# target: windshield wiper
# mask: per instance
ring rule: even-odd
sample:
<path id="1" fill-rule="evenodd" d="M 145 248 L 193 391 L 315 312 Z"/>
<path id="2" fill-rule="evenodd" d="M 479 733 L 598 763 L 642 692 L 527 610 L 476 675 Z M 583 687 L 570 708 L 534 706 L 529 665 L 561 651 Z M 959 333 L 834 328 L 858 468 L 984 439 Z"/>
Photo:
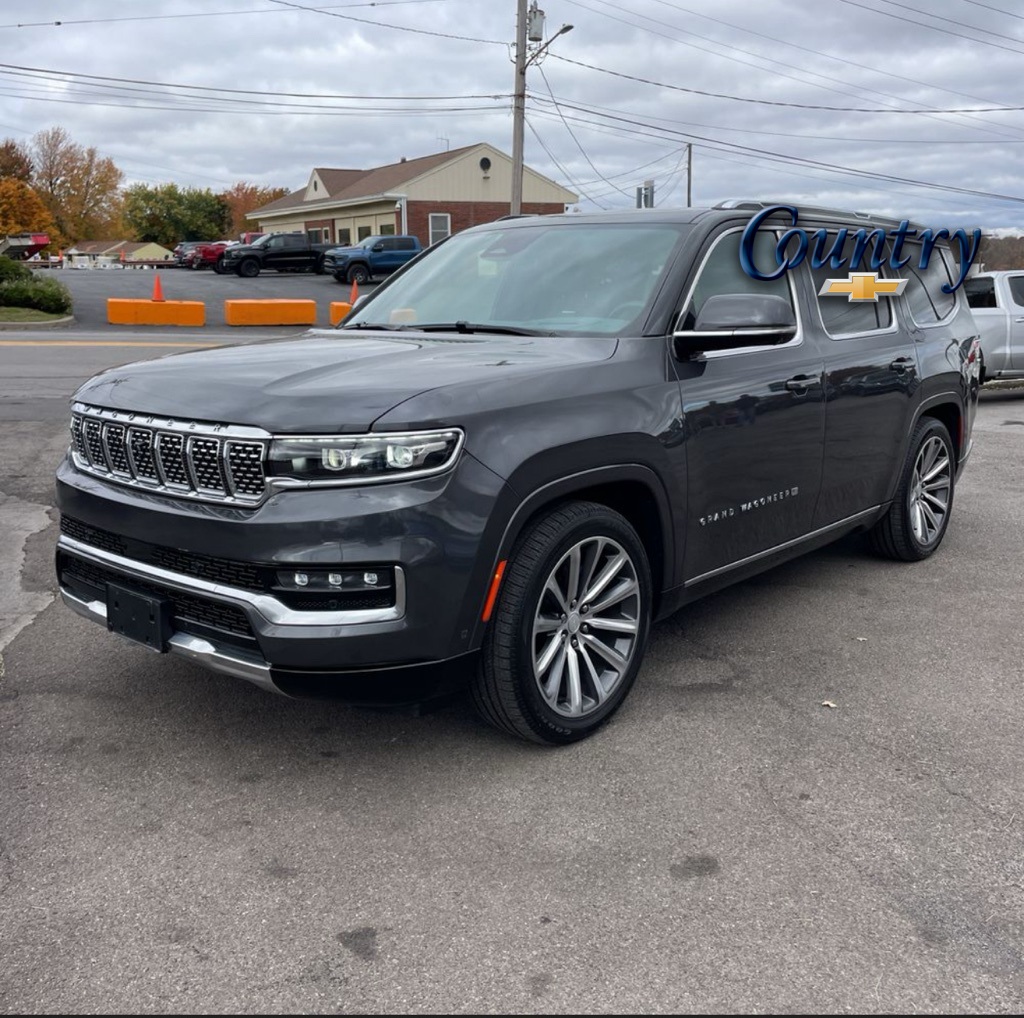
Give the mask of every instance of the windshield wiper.
<path id="1" fill-rule="evenodd" d="M 382 323 L 363 322 L 343 326 L 340 331 L 361 330 L 359 329 L 382 331 L 398 331 L 399 327 Z"/>
<path id="2" fill-rule="evenodd" d="M 486 333 L 522 336 L 555 336 L 553 332 L 517 327 L 484 323 L 477 323 L 461 320 L 450 323 L 440 323 L 410 324 L 405 327 L 411 331 L 430 332 L 453 332 L 461 334 Z"/>

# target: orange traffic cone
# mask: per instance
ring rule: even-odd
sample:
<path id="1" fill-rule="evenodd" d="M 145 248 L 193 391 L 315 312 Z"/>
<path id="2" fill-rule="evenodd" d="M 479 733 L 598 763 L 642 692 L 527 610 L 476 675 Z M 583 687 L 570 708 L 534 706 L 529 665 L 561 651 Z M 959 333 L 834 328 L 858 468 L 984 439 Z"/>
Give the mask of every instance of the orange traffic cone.
<path id="1" fill-rule="evenodd" d="M 350 305 L 354 306 L 358 298 L 358 281 L 353 281 L 351 289 L 349 301 Z"/>
<path id="2" fill-rule="evenodd" d="M 155 275 L 154 278 L 152 301 L 157 302 L 164 302 L 165 299 L 163 293 L 159 275 Z"/>

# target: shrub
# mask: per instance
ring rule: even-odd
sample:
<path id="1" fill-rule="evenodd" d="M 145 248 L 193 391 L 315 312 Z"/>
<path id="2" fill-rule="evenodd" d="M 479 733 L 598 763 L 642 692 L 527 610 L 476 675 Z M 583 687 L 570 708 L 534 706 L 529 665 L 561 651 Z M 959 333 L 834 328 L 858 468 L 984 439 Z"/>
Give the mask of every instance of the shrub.
<path id="1" fill-rule="evenodd" d="M 6 256 L 0 255 L 0 284 L 11 280 L 28 279 L 32 278 L 32 272 L 24 263 L 12 259 Z"/>
<path id="2" fill-rule="evenodd" d="M 70 314 L 72 307 L 71 294 L 63 284 L 53 279 L 33 279 L 30 272 L 30 278 L 15 278 L 8 281 L 0 281 L 0 306 L 31 308 L 51 314 Z"/>

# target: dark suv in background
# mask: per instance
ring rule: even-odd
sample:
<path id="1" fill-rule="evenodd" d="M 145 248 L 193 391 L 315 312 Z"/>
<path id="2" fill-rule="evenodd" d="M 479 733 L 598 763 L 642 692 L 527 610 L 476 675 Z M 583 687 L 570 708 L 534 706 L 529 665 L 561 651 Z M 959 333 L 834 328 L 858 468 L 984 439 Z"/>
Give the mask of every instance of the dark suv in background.
<path id="1" fill-rule="evenodd" d="M 72 402 L 71 447 L 56 477 L 61 524 L 56 567 L 65 603 L 123 636 L 288 694 L 338 696 L 365 703 L 423 699 L 467 676 L 480 714 L 503 730 L 541 743 L 567 743 L 592 733 L 623 702 L 640 668 L 651 623 L 711 591 L 860 529 L 883 555 L 906 561 L 924 560 L 938 548 L 950 519 L 956 479 L 969 451 L 978 390 L 975 325 L 960 291 L 942 292 L 957 276 L 949 250 L 939 246 L 924 272 L 907 263 L 905 292 L 873 303 L 817 296 L 828 270 L 811 271 L 806 263 L 770 282 L 758 282 L 740 269 L 739 243 L 757 202 L 711 209 L 517 218 L 457 233 L 388 279 L 335 331 L 315 331 L 300 339 L 194 352 L 107 371 L 82 386 Z M 829 234 L 892 224 L 833 211 L 801 209 L 801 223 Z M 787 220 L 771 217 L 756 234 L 755 255 L 766 266 Z"/>

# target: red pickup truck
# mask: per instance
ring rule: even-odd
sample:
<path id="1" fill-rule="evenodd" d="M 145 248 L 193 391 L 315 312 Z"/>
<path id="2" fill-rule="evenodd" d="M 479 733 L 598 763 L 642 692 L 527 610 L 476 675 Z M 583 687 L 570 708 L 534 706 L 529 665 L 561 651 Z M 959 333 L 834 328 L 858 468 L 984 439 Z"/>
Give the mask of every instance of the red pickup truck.
<path id="1" fill-rule="evenodd" d="M 192 250 L 188 264 L 191 269 L 195 270 L 209 267 L 219 274 L 224 272 L 222 257 L 224 250 L 232 243 L 227 241 L 215 242 L 200 244 Z"/>

